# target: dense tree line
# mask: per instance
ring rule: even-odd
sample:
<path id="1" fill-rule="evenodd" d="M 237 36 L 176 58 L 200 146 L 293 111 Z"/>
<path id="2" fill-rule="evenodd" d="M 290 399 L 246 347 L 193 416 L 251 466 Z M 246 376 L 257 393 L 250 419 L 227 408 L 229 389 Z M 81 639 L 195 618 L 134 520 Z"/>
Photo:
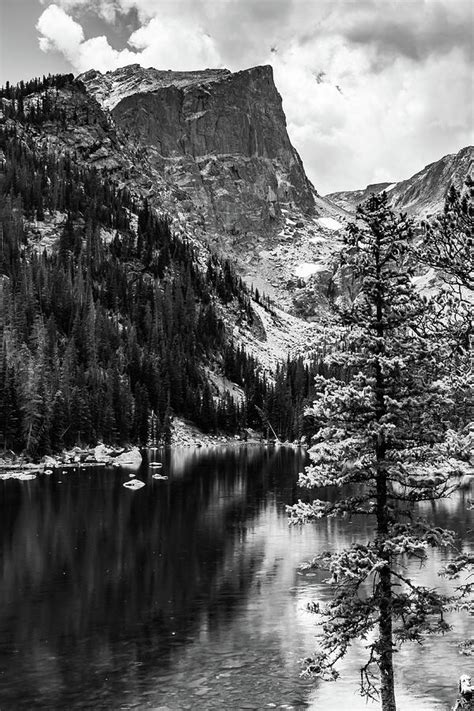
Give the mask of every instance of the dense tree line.
<path id="1" fill-rule="evenodd" d="M 336 375 L 345 378 L 345 370 L 338 365 L 327 363 L 322 356 L 288 358 L 285 362 L 277 364 L 275 373 L 266 373 L 257 359 L 247 353 L 243 347 L 226 346 L 224 354 L 224 371 L 226 376 L 242 388 L 246 405 L 245 423 L 249 426 L 263 431 L 267 437 L 283 440 L 308 439 L 314 430 L 314 425 L 311 416 L 305 412 L 313 401 L 316 393 L 315 380 L 317 376 L 330 377 Z"/>

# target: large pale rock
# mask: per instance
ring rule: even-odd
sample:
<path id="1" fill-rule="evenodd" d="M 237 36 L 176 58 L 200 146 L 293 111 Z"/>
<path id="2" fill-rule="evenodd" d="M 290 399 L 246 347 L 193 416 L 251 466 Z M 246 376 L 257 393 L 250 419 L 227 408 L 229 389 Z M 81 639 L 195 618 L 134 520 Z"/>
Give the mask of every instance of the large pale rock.
<path id="1" fill-rule="evenodd" d="M 103 444 L 98 444 L 93 450 L 93 454 L 96 461 L 102 463 L 106 463 L 111 461 L 111 454 L 113 450 L 109 447 Z"/>
<path id="2" fill-rule="evenodd" d="M 113 462 L 114 466 L 121 467 L 134 468 L 138 468 L 141 464 L 142 460 L 142 456 L 138 448 L 136 446 L 130 450 L 121 454 L 114 458 Z"/>
<path id="3" fill-rule="evenodd" d="M 59 466 L 60 466 L 60 462 L 57 458 L 47 455 L 45 455 L 42 460 L 44 467 L 48 469 L 55 468 Z"/>
<path id="4" fill-rule="evenodd" d="M 145 483 L 140 480 L 136 479 L 132 479 L 122 484 L 124 485 L 122 486 L 124 487 L 131 490 L 137 490 L 144 487 Z"/>

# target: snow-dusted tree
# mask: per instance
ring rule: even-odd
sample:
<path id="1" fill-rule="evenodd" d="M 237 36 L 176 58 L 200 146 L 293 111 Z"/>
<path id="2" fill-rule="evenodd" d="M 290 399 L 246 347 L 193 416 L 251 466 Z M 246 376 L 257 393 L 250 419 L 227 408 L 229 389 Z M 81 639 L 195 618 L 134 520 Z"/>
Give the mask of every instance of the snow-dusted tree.
<path id="1" fill-rule="evenodd" d="M 420 253 L 422 261 L 442 271 L 445 280 L 452 284 L 474 290 L 474 207 L 472 199 L 474 194 L 474 181 L 468 176 L 460 193 L 455 187 L 451 185 L 446 198 L 443 213 L 434 218 L 423 223 L 424 230 Z"/>
<path id="2" fill-rule="evenodd" d="M 419 296 L 412 285 L 409 252 L 412 237 L 410 223 L 402 216 L 396 216 L 388 207 L 385 194 L 372 196 L 358 211 L 356 222 L 348 227 L 340 267 L 352 271 L 358 283 L 357 297 L 339 305 L 339 319 L 347 328 L 347 350 L 330 357 L 343 368 L 344 380 L 317 378 L 316 390 L 320 393 L 309 412 L 318 427 L 309 452 L 312 462 L 300 476 L 299 485 L 310 488 L 337 485 L 341 496 L 334 502 L 316 499 L 309 503 L 301 501 L 288 508 L 291 523 L 301 523 L 329 516 L 368 515 L 374 522 L 373 538 L 338 552 L 320 554 L 308 565 L 329 568 L 335 595 L 324 608 L 314 605 L 322 626 L 320 648 L 307 662 L 305 671 L 325 677 L 337 675 L 334 667 L 356 637 L 367 641 L 368 659 L 361 672 L 361 692 L 370 697 L 380 696 L 383 711 L 395 711 L 393 652 L 405 640 L 420 642 L 427 632 L 443 632 L 448 628 L 443 616 L 448 600 L 442 594 L 417 584 L 407 576 L 405 562 L 411 555 L 423 560 L 428 547 L 450 545 L 454 541 L 451 532 L 436 528 L 417 514 L 416 502 L 444 497 L 457 485 L 452 480 L 463 464 L 446 454 L 445 434 L 457 416 L 456 405 L 441 376 L 445 363 L 445 343 L 425 337 L 423 326 L 430 304 Z"/>
<path id="3" fill-rule="evenodd" d="M 436 318 L 431 324 L 433 334 L 449 331 L 456 349 L 468 349 L 474 333 L 473 317 L 474 301 L 474 183 L 469 176 L 460 192 L 452 185 L 449 190 L 442 213 L 422 223 L 422 236 L 414 252 L 420 263 L 429 266 L 435 271 L 440 287 L 434 301 Z"/>
<path id="4" fill-rule="evenodd" d="M 423 236 L 415 251 L 419 261 L 435 269 L 440 282 L 440 290 L 433 300 L 432 318 L 425 323 L 425 328 L 430 331 L 432 337 L 451 342 L 450 370 L 444 375 L 445 387 L 453 393 L 467 391 L 470 387 L 470 398 L 458 401 L 458 409 L 462 414 L 458 428 L 449 432 L 446 441 L 450 453 L 471 467 L 471 473 L 474 472 L 474 352 L 474 181 L 468 176 L 461 191 L 457 191 L 453 186 L 449 189 L 442 214 L 423 224 Z M 459 555 L 446 566 L 445 574 L 452 579 L 458 579 L 459 605 L 473 611 L 474 605 L 472 595 L 474 591 L 474 555 L 460 549 Z"/>

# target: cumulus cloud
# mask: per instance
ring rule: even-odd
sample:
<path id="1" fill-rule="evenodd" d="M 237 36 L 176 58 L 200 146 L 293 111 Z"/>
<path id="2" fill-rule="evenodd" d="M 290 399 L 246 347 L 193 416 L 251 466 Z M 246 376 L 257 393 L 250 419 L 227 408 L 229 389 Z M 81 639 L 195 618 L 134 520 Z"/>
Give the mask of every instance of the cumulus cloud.
<path id="1" fill-rule="evenodd" d="M 59 50 L 78 72 L 93 68 L 105 71 L 131 63 L 178 70 L 225 66 L 234 71 L 258 64 L 271 63 L 287 117 L 290 137 L 301 154 L 308 173 L 320 192 L 361 187 L 370 182 L 403 179 L 446 153 L 453 152 L 472 141 L 471 53 L 472 4 L 462 0 L 317 0 L 162 0 L 58 0 L 44 9 L 37 26 L 43 51 Z M 86 38 L 79 22 L 82 13 L 92 11 L 109 22 L 134 10 L 141 26 L 129 36 L 127 46 L 115 50 L 105 36 Z"/>
<path id="2" fill-rule="evenodd" d="M 182 70 L 186 70 L 204 67 L 220 67 L 221 61 L 212 38 L 202 30 L 198 31 L 193 27 L 189 27 L 178 20 L 153 18 L 145 25 L 131 34 L 129 44 L 137 53 L 139 61 L 143 66 L 152 66 Z"/>
<path id="3" fill-rule="evenodd" d="M 469 96 L 471 77 L 468 65 L 463 66 L 460 50 L 455 50 L 442 57 L 432 57 L 423 64 L 417 65 L 400 58 L 384 71 L 371 75 L 365 71 L 368 61 L 361 49 L 340 46 L 337 63 L 326 62 L 335 83 L 318 83 L 303 70 L 294 78 L 292 67 L 279 62 L 275 66 L 275 78 L 283 96 L 290 136 L 303 157 L 307 171 L 321 192 L 362 187 L 373 182 L 401 180 L 410 176 L 429 163 L 472 142 L 472 104 L 465 98 Z M 336 67 L 343 55 L 347 61 L 346 68 Z M 337 82 L 344 83 L 343 94 L 337 92 Z M 440 77 L 450 77 L 449 81 L 440 81 Z M 322 52 L 327 58 L 332 53 Z"/>
<path id="4" fill-rule="evenodd" d="M 41 35 L 39 42 L 42 51 L 56 50 L 64 54 L 69 61 L 74 64 L 75 58 L 80 49 L 81 44 L 84 40 L 84 34 L 81 25 L 76 22 L 57 5 L 52 4 L 41 15 L 36 26 Z"/>
<path id="5" fill-rule="evenodd" d="M 154 17 L 130 35 L 128 42 L 129 47 L 119 50 L 113 48 L 105 36 L 95 37 L 85 40 L 82 28 L 63 8 L 55 4 L 48 6 L 38 20 L 37 28 L 41 35 L 39 39 L 40 47 L 43 51 L 55 50 L 60 52 L 69 60 L 76 71 L 81 72 L 94 68 L 103 72 L 137 62 L 143 66 L 153 66 L 183 70 L 214 66 L 220 66 L 221 62 L 213 40 L 203 29 L 181 22 L 179 18 L 167 17 L 162 18 Z M 63 4 L 77 5 L 77 0 L 64 0 Z"/>
<path id="6" fill-rule="evenodd" d="M 44 51 L 57 51 L 62 53 L 68 60 L 76 71 L 81 72 L 93 67 L 101 71 L 105 71 L 125 65 L 134 61 L 134 54 L 128 50 L 118 51 L 113 49 L 105 36 L 96 37 L 85 40 L 82 27 L 58 5 L 52 3 L 41 15 L 36 26 L 41 35 L 39 39 L 40 48 Z"/>

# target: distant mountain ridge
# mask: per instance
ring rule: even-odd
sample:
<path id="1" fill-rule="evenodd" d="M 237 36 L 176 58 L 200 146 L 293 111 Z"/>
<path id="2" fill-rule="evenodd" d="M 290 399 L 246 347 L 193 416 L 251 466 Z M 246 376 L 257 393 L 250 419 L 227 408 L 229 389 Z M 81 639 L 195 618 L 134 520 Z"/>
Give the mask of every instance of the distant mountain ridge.
<path id="1" fill-rule="evenodd" d="M 457 154 L 449 154 L 426 166 L 420 171 L 406 180 L 393 183 L 381 183 L 368 186 L 363 190 L 337 192 L 326 195 L 326 199 L 350 213 L 354 212 L 358 205 L 373 193 L 378 193 L 384 190 L 388 193 L 391 204 L 395 209 L 407 212 L 414 217 L 426 217 L 437 213 L 443 210 L 446 195 L 451 183 L 459 190 L 468 176 L 474 174 L 474 146 L 463 147 Z"/>

